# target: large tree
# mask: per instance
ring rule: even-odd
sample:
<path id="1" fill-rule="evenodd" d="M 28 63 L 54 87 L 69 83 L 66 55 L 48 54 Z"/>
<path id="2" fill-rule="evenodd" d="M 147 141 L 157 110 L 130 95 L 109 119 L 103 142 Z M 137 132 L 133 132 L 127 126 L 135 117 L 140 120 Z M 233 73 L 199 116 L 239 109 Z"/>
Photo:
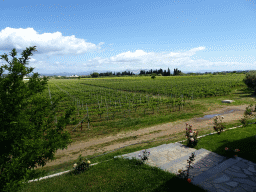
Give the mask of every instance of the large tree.
<path id="1" fill-rule="evenodd" d="M 91 74 L 92 77 L 99 77 L 99 73 L 93 72 L 95 73 Z"/>
<path id="2" fill-rule="evenodd" d="M 247 86 L 248 88 L 254 91 L 254 94 L 256 94 L 256 71 L 254 70 L 252 71 L 248 71 L 250 72 L 246 73 L 246 76 L 243 80 L 243 81 Z"/>
<path id="3" fill-rule="evenodd" d="M 39 94 L 46 89 L 48 78 L 44 77 L 43 80 L 38 78 L 38 73 L 34 73 L 32 77 L 30 77 L 28 82 L 23 81 L 24 76 L 32 72 L 34 68 L 29 68 L 25 67 L 29 55 L 34 55 L 30 52 L 37 49 L 34 47 L 27 48 L 22 53 L 23 57 L 18 59 L 14 57 L 17 53 L 14 48 L 10 55 L 14 58 L 10 63 L 6 54 L 2 55 L 0 59 L 4 59 L 8 62 L 10 66 L 5 65 L 1 66 L 0 71 L 0 144 L 1 148 L 0 155 L 0 191 L 17 191 L 25 186 L 29 179 L 36 178 L 43 176 L 46 172 L 42 171 L 34 170 L 35 165 L 44 166 L 48 160 L 55 160 L 54 154 L 57 149 L 65 149 L 72 141 L 70 135 L 67 131 L 63 132 L 63 129 L 70 120 L 71 113 L 72 115 L 76 107 L 71 107 L 65 111 L 65 116 L 60 117 L 57 124 L 54 123 L 54 119 L 55 113 L 54 109 L 61 97 L 53 99 L 46 99 Z M 3 76 L 4 68 L 10 72 L 7 76 Z"/>
<path id="4" fill-rule="evenodd" d="M 174 68 L 174 75 L 173 73 L 174 76 L 182 74 L 181 73 L 181 71 L 176 68 L 175 70 Z"/>

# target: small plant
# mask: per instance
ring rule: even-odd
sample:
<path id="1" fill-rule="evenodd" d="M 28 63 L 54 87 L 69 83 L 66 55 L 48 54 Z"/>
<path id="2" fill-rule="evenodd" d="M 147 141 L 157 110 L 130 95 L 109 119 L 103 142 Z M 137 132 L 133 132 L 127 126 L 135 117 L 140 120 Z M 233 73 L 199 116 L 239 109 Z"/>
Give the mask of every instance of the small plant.
<path id="1" fill-rule="evenodd" d="M 252 115 L 252 109 L 249 108 L 253 106 L 252 104 L 247 107 L 246 108 L 245 113 L 244 111 L 244 116 L 240 121 L 243 125 L 243 127 L 246 127 L 248 125 L 248 121 L 249 119 Z M 256 105 L 255 106 L 256 108 Z"/>
<path id="2" fill-rule="evenodd" d="M 143 154 L 142 158 L 140 154 L 137 156 L 141 157 L 141 163 L 139 164 L 143 164 L 147 159 L 148 161 L 148 157 L 150 153 L 151 152 L 146 152 L 146 148 L 144 152 L 143 150 Z"/>
<path id="3" fill-rule="evenodd" d="M 143 152 L 143 156 L 142 157 L 140 153 L 138 156 L 142 159 L 138 162 L 135 163 L 138 165 L 142 165 L 147 159 L 148 161 L 148 157 L 150 153 L 151 152 L 146 152 L 146 148 L 145 151 L 141 151 Z M 134 157 L 132 157 L 132 159 L 137 159 Z"/>
<path id="4" fill-rule="evenodd" d="M 178 170 L 179 174 L 177 174 L 178 177 L 186 180 L 190 183 L 191 182 L 191 178 L 189 178 L 189 170 L 190 168 L 194 168 L 194 167 L 190 165 L 192 162 L 193 160 L 194 162 L 194 158 L 195 156 L 193 152 L 192 154 L 189 158 L 189 160 L 187 160 L 189 164 L 188 168 L 186 172 L 184 169 L 184 171 L 180 169 Z M 184 173 L 187 172 L 187 174 Z"/>
<path id="5" fill-rule="evenodd" d="M 252 109 L 250 107 L 254 106 L 251 104 L 247 107 L 246 108 L 246 112 L 245 110 L 244 115 L 252 115 Z"/>
<path id="6" fill-rule="evenodd" d="M 221 116 L 217 117 L 214 119 L 214 127 L 213 127 L 215 131 L 217 131 L 218 134 L 220 135 L 220 134 L 223 130 L 223 128 L 225 128 L 222 123 L 222 119 L 224 119 L 224 117 L 223 116 L 219 117 Z M 218 118 L 221 122 L 221 123 L 218 122 Z"/>
<path id="7" fill-rule="evenodd" d="M 89 165 L 90 163 L 89 159 L 87 162 L 84 162 L 81 156 L 81 154 L 80 154 L 78 159 L 78 163 L 76 163 L 73 165 L 73 169 L 74 169 L 72 173 L 74 173 L 76 176 L 76 174 L 80 174 L 81 172 L 85 172 L 84 171 L 89 169 Z"/>
<path id="8" fill-rule="evenodd" d="M 248 116 L 245 115 L 244 118 L 243 118 L 239 121 L 242 123 L 243 127 L 246 127 L 248 124 Z"/>
<path id="9" fill-rule="evenodd" d="M 188 123 L 186 123 L 186 135 L 185 135 L 188 140 L 188 145 L 186 146 L 191 147 L 195 147 L 197 145 L 198 141 L 197 137 L 198 133 L 198 131 L 196 131 L 192 132 L 192 125 L 189 125 L 189 128 L 187 128 Z"/>

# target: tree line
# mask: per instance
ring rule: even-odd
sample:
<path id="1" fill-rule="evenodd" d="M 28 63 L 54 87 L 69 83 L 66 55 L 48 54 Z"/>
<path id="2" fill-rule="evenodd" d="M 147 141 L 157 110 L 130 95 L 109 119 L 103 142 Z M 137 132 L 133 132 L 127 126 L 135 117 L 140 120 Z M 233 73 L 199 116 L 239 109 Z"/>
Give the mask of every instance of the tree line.
<path id="1" fill-rule="evenodd" d="M 165 69 L 164 72 L 161 68 L 158 70 L 154 70 L 152 69 L 148 71 L 142 70 L 140 71 L 139 75 L 150 75 L 154 74 L 159 75 L 161 74 L 163 76 L 169 76 L 173 75 L 173 76 L 177 75 L 181 75 L 182 73 L 181 71 L 176 68 L 175 70 L 174 68 L 174 73 L 172 74 L 170 73 L 170 69 L 168 68 L 167 72 Z M 129 76 L 136 75 L 132 72 L 128 71 L 129 72 L 125 71 L 124 72 L 120 72 L 114 73 L 116 72 L 112 73 L 113 72 L 99 73 L 95 72 L 90 75 L 91 77 L 95 77 L 110 76 Z"/>
<path id="2" fill-rule="evenodd" d="M 106 76 L 129 76 L 136 75 L 132 72 L 128 71 L 123 71 L 125 72 L 119 72 L 115 73 L 114 71 L 114 73 L 110 72 L 102 73 L 98 73 L 98 76 L 96 72 L 96 75 L 97 77 L 101 76 L 99 77 Z M 94 73 L 90 75 L 93 77 L 95 77 L 95 73 Z"/>
<path id="3" fill-rule="evenodd" d="M 96 72 L 90 75 L 83 75 L 76 77 L 69 77 L 63 76 L 59 77 L 55 75 L 53 76 L 49 76 L 50 78 L 61 79 L 71 79 L 78 78 L 78 79 L 82 78 L 86 78 L 105 77 L 113 77 L 130 76 L 178 76 L 176 75 L 184 76 L 188 76 L 207 75 L 215 75 L 240 74 L 245 74 L 249 71 L 234 71 L 216 72 L 212 72 L 198 73 L 200 72 L 192 73 L 182 73 L 180 70 L 174 69 L 174 73 L 169 75 L 168 74 L 168 70 L 165 74 L 165 70 L 163 73 L 164 74 L 160 73 L 157 74 L 155 70 L 154 72 L 153 69 L 151 74 L 151 70 L 147 71 L 148 72 L 141 70 L 140 74 L 137 75 L 132 72 L 128 71 L 128 72 L 126 71 L 121 73 L 121 72 L 114 73 L 110 72 L 102 73 L 96 73 Z M 5 75 L 4 73 L 3 75 Z M 166 74 L 167 72 L 167 75 Z"/>

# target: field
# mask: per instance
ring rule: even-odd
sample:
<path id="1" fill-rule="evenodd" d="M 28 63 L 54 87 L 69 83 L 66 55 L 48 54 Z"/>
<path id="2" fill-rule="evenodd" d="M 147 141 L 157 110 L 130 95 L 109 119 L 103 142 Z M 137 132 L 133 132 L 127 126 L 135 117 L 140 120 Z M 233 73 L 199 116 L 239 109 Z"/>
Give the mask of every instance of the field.
<path id="1" fill-rule="evenodd" d="M 235 74 L 231 75 L 225 75 L 211 76 L 213 75 L 174 77 L 176 76 L 164 77 L 158 77 L 154 80 L 149 77 L 101 78 L 92 79 L 58 80 L 52 79 L 48 81 L 48 88 L 40 95 L 43 97 L 53 99 L 61 95 L 61 100 L 55 109 L 56 113 L 55 123 L 60 115 L 62 115 L 67 106 L 72 106 L 76 107 L 76 114 L 72 116 L 72 121 L 67 125 L 66 130 L 70 132 L 73 140 L 78 140 L 84 136 L 79 133 L 77 133 L 78 129 L 87 130 L 86 135 L 92 137 L 96 135 L 104 135 L 108 130 L 108 133 L 117 133 L 122 129 L 136 126 L 144 123 L 150 119 L 157 123 L 165 122 L 164 117 L 171 114 L 174 116 L 179 112 L 185 114 L 195 108 L 195 104 L 192 104 L 191 101 L 202 98 L 209 98 L 218 96 L 222 96 L 230 94 L 232 89 L 245 86 L 242 80 L 246 75 L 240 74 Z"/>

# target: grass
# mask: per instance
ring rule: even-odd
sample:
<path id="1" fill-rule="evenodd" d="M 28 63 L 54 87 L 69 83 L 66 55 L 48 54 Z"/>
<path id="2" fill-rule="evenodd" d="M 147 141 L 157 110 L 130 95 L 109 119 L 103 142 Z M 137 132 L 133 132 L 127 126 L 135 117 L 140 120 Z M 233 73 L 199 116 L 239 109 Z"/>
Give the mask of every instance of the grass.
<path id="1" fill-rule="evenodd" d="M 93 166 L 90 166 L 90 169 L 78 175 L 65 174 L 48 179 L 29 183 L 23 191 L 32 192 L 41 191 L 39 192 L 48 191 L 65 191 L 69 192 L 74 191 L 167 191 L 173 189 L 179 189 L 182 191 L 206 191 L 199 187 L 180 179 L 174 174 L 164 171 L 156 167 L 151 167 L 145 164 L 139 165 L 137 159 L 130 160 L 119 158 L 113 158 L 121 152 L 116 152 L 108 155 L 108 160 L 112 155 L 112 161 L 103 162 Z M 226 130 L 219 135 L 217 134 L 210 135 L 200 138 L 198 143 L 195 149 L 203 148 L 221 155 L 225 156 L 225 147 L 238 149 L 241 151 L 237 154 L 240 157 L 256 163 L 256 151 L 254 147 L 256 143 L 255 134 L 256 136 L 255 124 L 248 125 L 247 127 L 243 127 L 232 129 L 227 129 L 239 123 L 226 125 Z M 126 153 L 141 150 L 141 147 L 126 149 Z M 147 148 L 151 148 L 153 144 L 146 144 L 142 149 Z M 91 160 L 92 163 L 99 160 L 101 158 Z M 248 122 L 253 122 L 256 120 L 251 120 Z"/>

